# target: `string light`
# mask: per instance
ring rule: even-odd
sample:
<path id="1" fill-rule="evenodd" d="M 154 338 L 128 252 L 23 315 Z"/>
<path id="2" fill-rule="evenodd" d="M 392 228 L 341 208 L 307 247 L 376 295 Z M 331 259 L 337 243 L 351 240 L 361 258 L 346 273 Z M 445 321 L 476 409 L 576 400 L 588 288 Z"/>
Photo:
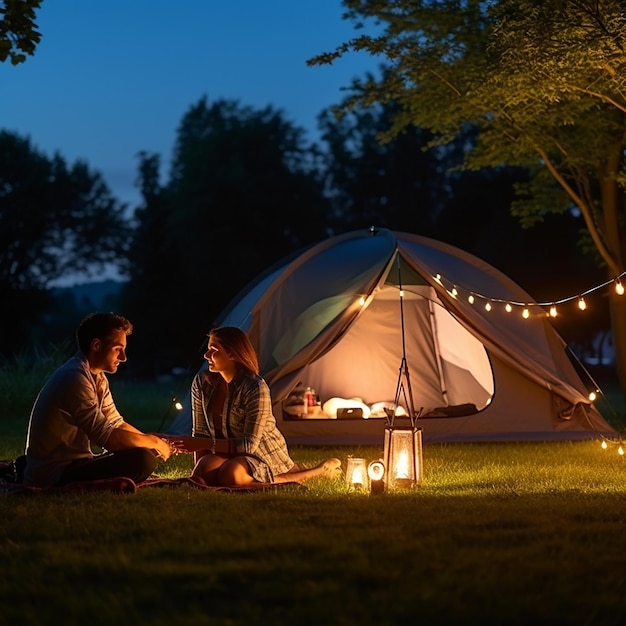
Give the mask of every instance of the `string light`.
<path id="1" fill-rule="evenodd" d="M 496 298 L 478 293 L 474 291 L 468 293 L 467 298 L 468 303 L 473 305 L 477 299 L 481 299 L 485 301 L 484 307 L 485 311 L 490 312 L 493 308 L 493 303 L 502 303 L 506 312 L 510 313 L 517 307 L 522 309 L 521 315 L 525 319 L 531 318 L 531 308 L 542 309 L 541 314 L 554 318 L 558 317 L 558 311 L 557 306 L 576 300 L 579 310 L 583 311 L 587 309 L 586 296 L 607 286 L 613 283 L 616 294 L 620 296 L 625 294 L 625 289 L 622 279 L 626 277 L 626 270 L 618 276 L 593 287 L 580 294 L 549 302 L 539 302 L 529 303 Z M 455 285 L 450 284 L 450 288 L 446 288 L 449 294 L 456 299 L 459 295 L 459 288 Z M 438 272 L 433 278 L 437 283 L 445 287 L 444 279 Z M 543 310 L 547 308 L 547 313 Z"/>
<path id="2" fill-rule="evenodd" d="M 617 452 L 620 457 L 624 455 L 623 437 L 620 434 L 619 438 L 614 439 L 605 437 L 604 435 L 601 435 L 601 448 L 604 450 L 608 450 L 610 444 L 617 447 Z M 595 388 L 588 391 L 588 399 L 594 404 L 602 396 L 608 401 L 606 397 L 602 393 L 601 389 L 597 386 Z M 613 417 L 617 417 L 615 413 Z"/>
<path id="3" fill-rule="evenodd" d="M 624 456 L 625 452 L 624 453 L 623 441 L 612 441 L 603 439 L 601 443 L 601 448 L 604 450 L 608 450 L 610 444 L 617 445 L 617 454 L 620 456 Z"/>

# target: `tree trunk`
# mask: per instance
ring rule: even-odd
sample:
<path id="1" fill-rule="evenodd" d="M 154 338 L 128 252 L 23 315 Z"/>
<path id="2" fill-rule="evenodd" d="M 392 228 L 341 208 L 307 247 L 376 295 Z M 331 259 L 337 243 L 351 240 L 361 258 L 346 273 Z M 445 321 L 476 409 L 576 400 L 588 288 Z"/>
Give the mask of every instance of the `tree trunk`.
<path id="1" fill-rule="evenodd" d="M 612 289 L 609 296 L 611 320 L 617 372 L 618 379 L 622 393 L 626 399 L 626 295 L 619 295 Z"/>

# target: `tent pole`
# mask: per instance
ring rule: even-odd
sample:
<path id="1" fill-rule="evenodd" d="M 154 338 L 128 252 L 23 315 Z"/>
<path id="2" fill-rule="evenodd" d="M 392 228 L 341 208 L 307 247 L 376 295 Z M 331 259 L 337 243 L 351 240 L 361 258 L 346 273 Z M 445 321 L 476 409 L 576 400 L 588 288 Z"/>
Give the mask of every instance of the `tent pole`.
<path id="1" fill-rule="evenodd" d="M 403 292 L 401 272 L 401 265 L 399 252 L 396 249 L 396 258 L 398 273 L 398 281 L 399 293 L 402 348 L 402 356 L 395 396 L 393 414 L 390 419 L 392 425 L 400 398 L 401 393 L 403 395 L 405 404 L 413 428 L 415 424 L 421 413 L 422 409 L 417 413 L 415 408 L 406 353 L 405 325 L 403 301 Z"/>

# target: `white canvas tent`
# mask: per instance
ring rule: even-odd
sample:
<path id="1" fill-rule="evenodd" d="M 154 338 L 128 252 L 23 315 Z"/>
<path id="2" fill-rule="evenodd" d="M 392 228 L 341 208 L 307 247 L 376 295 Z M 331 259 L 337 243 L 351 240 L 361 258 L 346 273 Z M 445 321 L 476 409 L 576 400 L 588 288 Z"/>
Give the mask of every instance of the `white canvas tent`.
<path id="1" fill-rule="evenodd" d="M 385 420 L 380 404 L 393 405 L 400 389 L 399 404 L 410 411 L 410 394 L 416 409 L 423 409 L 416 424 L 422 428 L 424 441 L 473 441 L 574 439 L 617 435 L 587 398 L 590 387 L 542 308 L 513 281 L 488 264 L 462 250 L 434 240 L 405 233 L 370 229 L 329 238 L 271 269 L 240 294 L 216 321 L 216 325 L 238 325 L 248 333 L 258 351 L 262 374 L 270 386 L 278 425 L 289 443 L 328 444 L 374 444 L 382 442 Z M 315 389 L 325 411 L 304 419 L 291 416 L 285 402 L 297 382 Z M 341 406 L 362 406 L 367 419 L 342 419 Z M 513 302 L 511 313 L 504 307 Z M 525 307 L 530 317 L 521 315 Z"/>

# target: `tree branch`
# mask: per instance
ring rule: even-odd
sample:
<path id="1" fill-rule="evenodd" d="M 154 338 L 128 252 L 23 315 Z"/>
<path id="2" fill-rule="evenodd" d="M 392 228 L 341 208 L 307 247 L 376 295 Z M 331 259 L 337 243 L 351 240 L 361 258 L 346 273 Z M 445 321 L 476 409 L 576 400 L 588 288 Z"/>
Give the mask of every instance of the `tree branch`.
<path id="1" fill-rule="evenodd" d="M 590 206 L 574 190 L 560 173 L 551 161 L 546 151 L 536 144 L 533 144 L 535 149 L 545 164 L 547 169 L 576 205 L 580 209 L 592 239 L 602 257 L 609 267 L 611 271 L 616 275 L 620 274 L 622 270 L 619 263 L 605 245 L 595 224 Z"/>

